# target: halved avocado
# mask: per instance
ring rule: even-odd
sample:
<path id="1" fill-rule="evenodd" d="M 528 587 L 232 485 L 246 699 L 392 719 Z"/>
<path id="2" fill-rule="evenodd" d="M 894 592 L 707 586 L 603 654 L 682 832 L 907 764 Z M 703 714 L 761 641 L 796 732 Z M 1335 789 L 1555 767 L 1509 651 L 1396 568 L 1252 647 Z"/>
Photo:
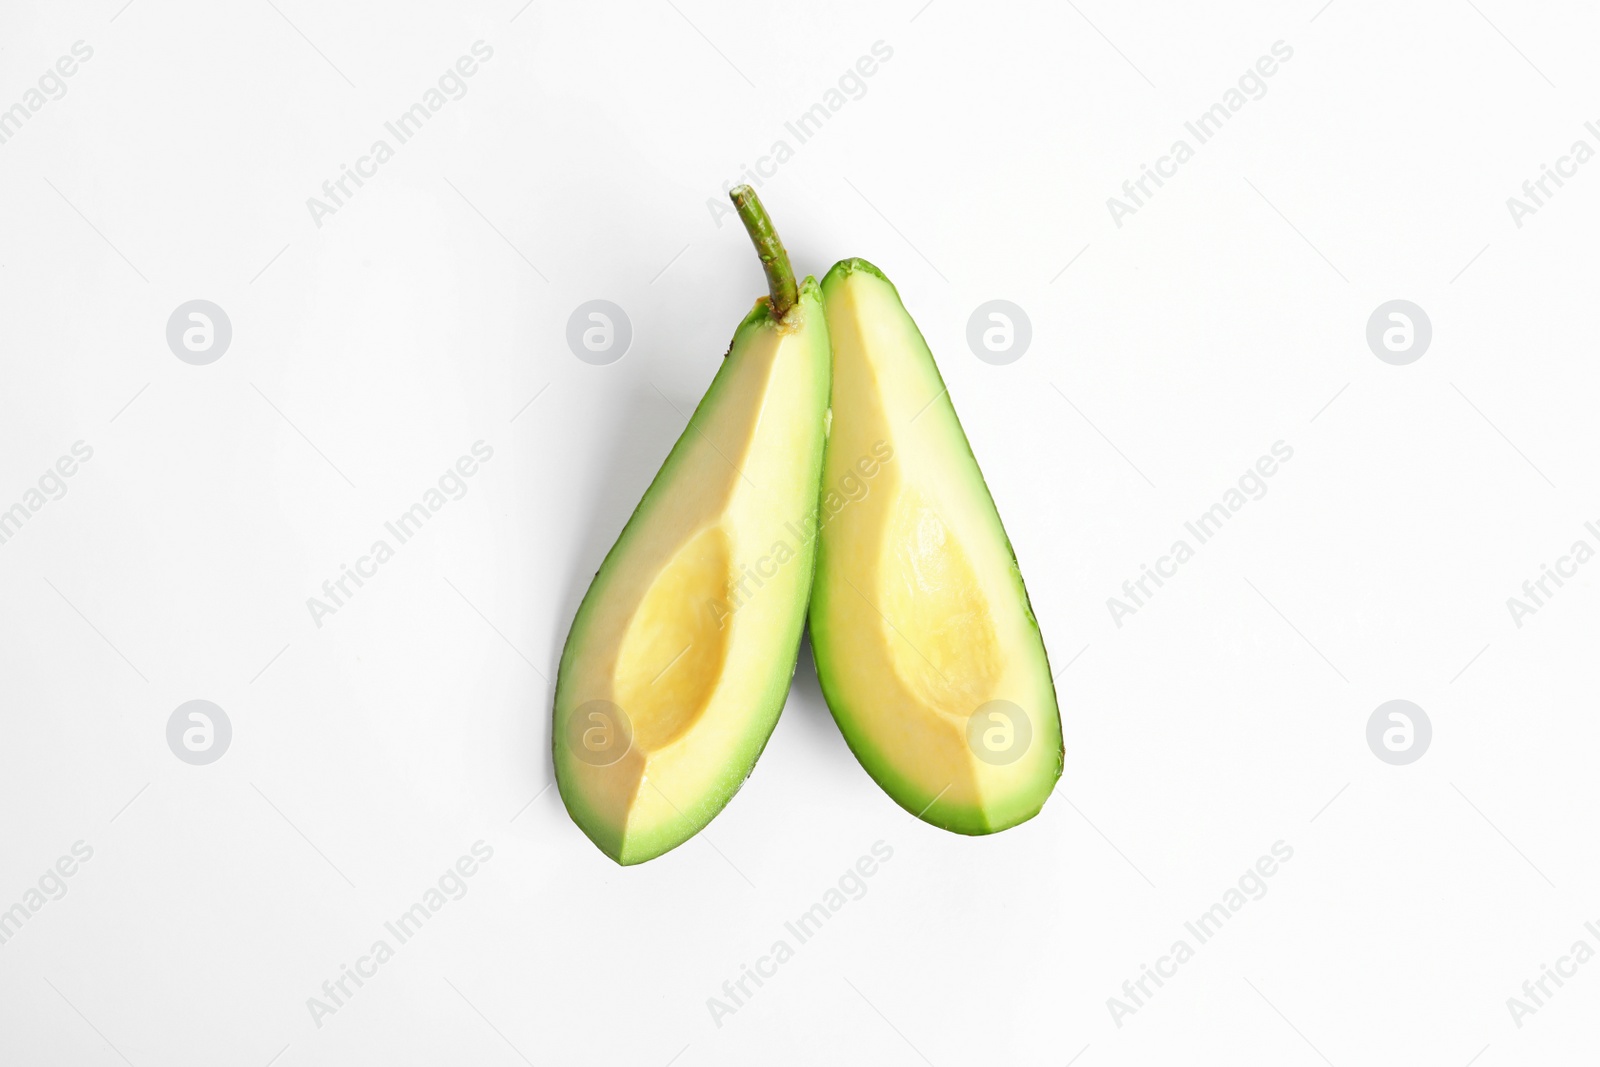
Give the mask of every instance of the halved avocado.
<path id="1" fill-rule="evenodd" d="M 833 352 L 832 433 L 825 462 L 818 562 L 809 617 L 814 657 L 823 694 L 850 747 L 869 774 L 898 804 L 934 825 L 967 835 L 995 832 L 1025 821 L 1041 810 L 1062 770 L 1063 746 L 1056 696 L 1044 646 L 1009 540 L 928 347 L 888 279 L 864 259 L 835 264 L 821 283 Z"/>
<path id="2" fill-rule="evenodd" d="M 772 289 L 740 323 L 724 361 L 687 426 L 597 573 L 575 617 L 561 658 L 554 701 L 554 760 L 559 791 L 574 821 L 606 855 L 626 866 L 654 858 L 692 837 L 724 807 L 751 771 L 777 722 L 793 677 L 814 568 L 816 512 L 829 400 L 830 355 L 819 286 L 811 277 L 796 287 L 786 255 L 753 193 L 736 188 L 733 196 L 762 256 Z"/>

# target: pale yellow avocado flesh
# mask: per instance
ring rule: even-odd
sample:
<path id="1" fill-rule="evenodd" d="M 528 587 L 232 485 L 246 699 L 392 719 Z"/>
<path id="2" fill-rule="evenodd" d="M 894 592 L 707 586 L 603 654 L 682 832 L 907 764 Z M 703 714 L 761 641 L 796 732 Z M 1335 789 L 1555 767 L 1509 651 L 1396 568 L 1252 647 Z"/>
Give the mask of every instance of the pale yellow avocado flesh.
<path id="1" fill-rule="evenodd" d="M 891 284 L 871 264 L 852 259 L 835 266 L 822 283 L 834 361 L 831 435 L 825 461 L 818 566 L 810 613 L 813 652 L 825 697 L 853 752 L 896 802 L 933 824 L 961 833 L 993 833 L 1037 814 L 1061 773 L 1063 740 L 1048 659 L 1009 542 L 928 348 Z"/>
<path id="2" fill-rule="evenodd" d="M 764 300 L 747 317 L 698 409 L 599 571 L 577 613 L 562 656 L 555 697 L 554 750 L 559 789 L 575 821 L 598 846 L 620 864 L 640 863 L 682 843 L 712 820 L 747 777 L 775 724 L 792 680 L 814 566 L 816 508 L 829 394 L 829 349 L 817 282 L 808 278 L 783 323 L 774 322 Z"/>

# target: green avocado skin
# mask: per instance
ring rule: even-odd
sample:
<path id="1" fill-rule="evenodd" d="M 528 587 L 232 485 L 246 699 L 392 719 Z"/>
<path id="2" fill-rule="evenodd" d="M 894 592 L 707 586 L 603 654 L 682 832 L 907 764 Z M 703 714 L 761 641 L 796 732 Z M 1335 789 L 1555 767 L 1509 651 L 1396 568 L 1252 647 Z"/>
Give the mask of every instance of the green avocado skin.
<path id="1" fill-rule="evenodd" d="M 899 805 L 926 822 L 952 832 L 967 835 L 986 835 L 1004 830 L 1035 817 L 1051 794 L 1064 766 L 1064 743 L 1050 664 L 1015 553 L 933 357 L 892 282 L 869 260 L 855 257 L 839 260 L 825 275 L 821 287 L 825 308 L 852 275 L 864 274 L 883 284 L 892 296 L 894 309 L 916 340 L 913 356 L 937 386 L 938 396 L 918 421 L 931 420 L 958 445 L 962 461 L 942 473 L 942 477 L 972 479 L 984 503 L 988 528 L 1010 561 L 1011 595 L 1025 617 L 1032 641 L 1017 654 L 1032 657 L 1041 686 L 1050 696 L 1032 743 L 1051 745 L 1053 758 L 1043 762 L 1040 773 L 1017 796 L 998 806 L 983 808 L 946 802 L 939 798 L 940 784 L 919 780 L 916 768 L 873 744 L 858 724 L 874 713 L 869 701 L 851 693 L 836 665 L 859 653 L 861 642 L 835 619 L 824 583 L 835 555 L 843 555 L 838 534 L 824 525 L 818 537 L 817 571 L 808 619 L 814 661 L 822 694 L 850 749 L 870 776 Z M 833 484 L 840 474 L 825 462 L 823 486 Z M 833 377 L 837 418 L 840 377 L 836 368 Z"/>
<path id="2" fill-rule="evenodd" d="M 773 319 L 767 299 L 758 300 L 740 323 L 712 381 L 683 431 L 596 573 L 575 616 L 564 645 L 554 691 L 551 741 L 557 787 L 573 820 L 600 850 L 623 867 L 649 861 L 688 841 L 722 811 L 749 776 L 770 737 L 785 703 L 796 668 L 816 556 L 815 536 L 799 547 L 794 565 L 806 576 L 799 601 L 791 606 L 784 631 L 770 636 L 773 655 L 766 665 L 760 697 L 749 706 L 735 757 L 695 795 L 673 797 L 679 816 L 653 832 L 630 834 L 601 817 L 574 783 L 572 757 L 562 739 L 579 696 L 571 691 L 573 664 L 589 637 L 596 612 L 610 585 L 619 559 L 642 548 L 650 534 L 652 516 L 686 479 L 685 461 L 702 433 L 697 427 L 724 403 L 743 351 L 762 331 L 803 329 L 811 332 L 806 358 L 811 369 L 804 393 L 781 398 L 785 404 L 804 405 L 817 427 L 814 446 L 791 457 L 803 469 L 802 480 L 819 487 L 825 446 L 831 369 L 820 285 L 809 276 L 798 286 L 798 301 L 781 324 Z M 795 502 L 796 525 L 815 522 L 815 487 L 806 500 Z"/>

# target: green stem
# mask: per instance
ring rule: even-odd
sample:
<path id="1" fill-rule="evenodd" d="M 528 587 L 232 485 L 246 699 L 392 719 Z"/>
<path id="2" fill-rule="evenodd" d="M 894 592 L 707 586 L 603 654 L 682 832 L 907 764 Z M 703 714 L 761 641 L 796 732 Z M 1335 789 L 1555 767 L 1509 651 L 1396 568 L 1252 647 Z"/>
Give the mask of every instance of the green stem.
<path id="1" fill-rule="evenodd" d="M 729 195 L 756 248 L 768 281 L 773 315 L 781 321 L 799 298 L 795 276 L 786 250 L 758 196 L 749 185 L 741 185 L 732 189 Z"/>

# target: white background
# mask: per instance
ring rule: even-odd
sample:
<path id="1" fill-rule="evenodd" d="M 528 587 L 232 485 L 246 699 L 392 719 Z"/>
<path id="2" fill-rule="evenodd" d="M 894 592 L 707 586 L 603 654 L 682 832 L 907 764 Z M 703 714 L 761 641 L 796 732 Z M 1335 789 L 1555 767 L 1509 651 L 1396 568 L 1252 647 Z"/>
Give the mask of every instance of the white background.
<path id="1" fill-rule="evenodd" d="M 1594 1057 L 1600 962 L 1587 965 L 1519 1028 L 1505 1002 L 1599 921 L 1593 567 L 1516 627 L 1505 603 L 1600 518 L 1594 451 L 1597 163 L 1516 227 L 1505 203 L 1599 118 L 1592 9 L 1486 0 L 1110 4 L 899 3 L 355 4 L 110 0 L 82 5 L 8 4 L 0 15 L 0 107 L 10 106 L 78 39 L 94 56 L 0 151 L 0 509 L 12 505 L 79 439 L 95 453 L 1 550 L 0 909 L 13 905 L 80 839 L 94 854 L 0 951 L 0 1060 L 8 1064 L 923 1064 L 1556 1064 Z M 581 836 L 550 787 L 548 680 L 585 585 L 677 435 L 763 281 L 744 233 L 706 207 L 881 39 L 894 56 L 760 189 L 801 272 L 864 255 L 893 278 L 932 346 L 1015 545 L 1056 670 L 1066 733 L 1066 773 L 1038 819 L 986 840 L 941 833 L 896 808 L 853 761 L 823 704 L 804 649 L 789 706 L 753 778 L 705 834 L 647 866 L 620 870 Z M 1294 459 L 1138 613 L 1115 626 L 1105 604 L 1280 439 Z M 479 439 L 495 453 L 452 502 L 319 629 L 305 605 Z M 1136 214 L 1115 226 L 1105 204 L 1280 39 L 1294 58 Z M 480 39 L 494 58 L 342 208 L 316 226 L 305 204 Z M 1120 1028 L 1106 1005 L 1280 839 L 1295 853 L 1226 928 Z M 879 840 L 894 858 L 737 1013 L 715 1024 L 706 1005 Z M 494 858 L 320 1028 L 306 1005 L 480 839 Z M 1433 746 L 1411 766 L 1388 766 L 1366 747 L 1367 717 L 1394 698 L 1415 700 L 1433 720 Z M 635 338 L 619 363 L 590 367 L 566 348 L 567 316 L 596 297 L 625 307 Z M 1027 309 L 1034 340 L 1017 363 L 991 367 L 966 347 L 967 317 L 995 297 Z M 1366 347 L 1367 316 L 1396 297 L 1425 308 L 1435 336 L 1420 361 L 1392 367 Z M 191 698 L 217 702 L 235 731 L 222 760 L 190 767 L 166 746 L 167 717 Z M 180 362 L 164 340 L 168 315 L 196 297 L 226 309 L 232 346 L 208 367 Z"/>

